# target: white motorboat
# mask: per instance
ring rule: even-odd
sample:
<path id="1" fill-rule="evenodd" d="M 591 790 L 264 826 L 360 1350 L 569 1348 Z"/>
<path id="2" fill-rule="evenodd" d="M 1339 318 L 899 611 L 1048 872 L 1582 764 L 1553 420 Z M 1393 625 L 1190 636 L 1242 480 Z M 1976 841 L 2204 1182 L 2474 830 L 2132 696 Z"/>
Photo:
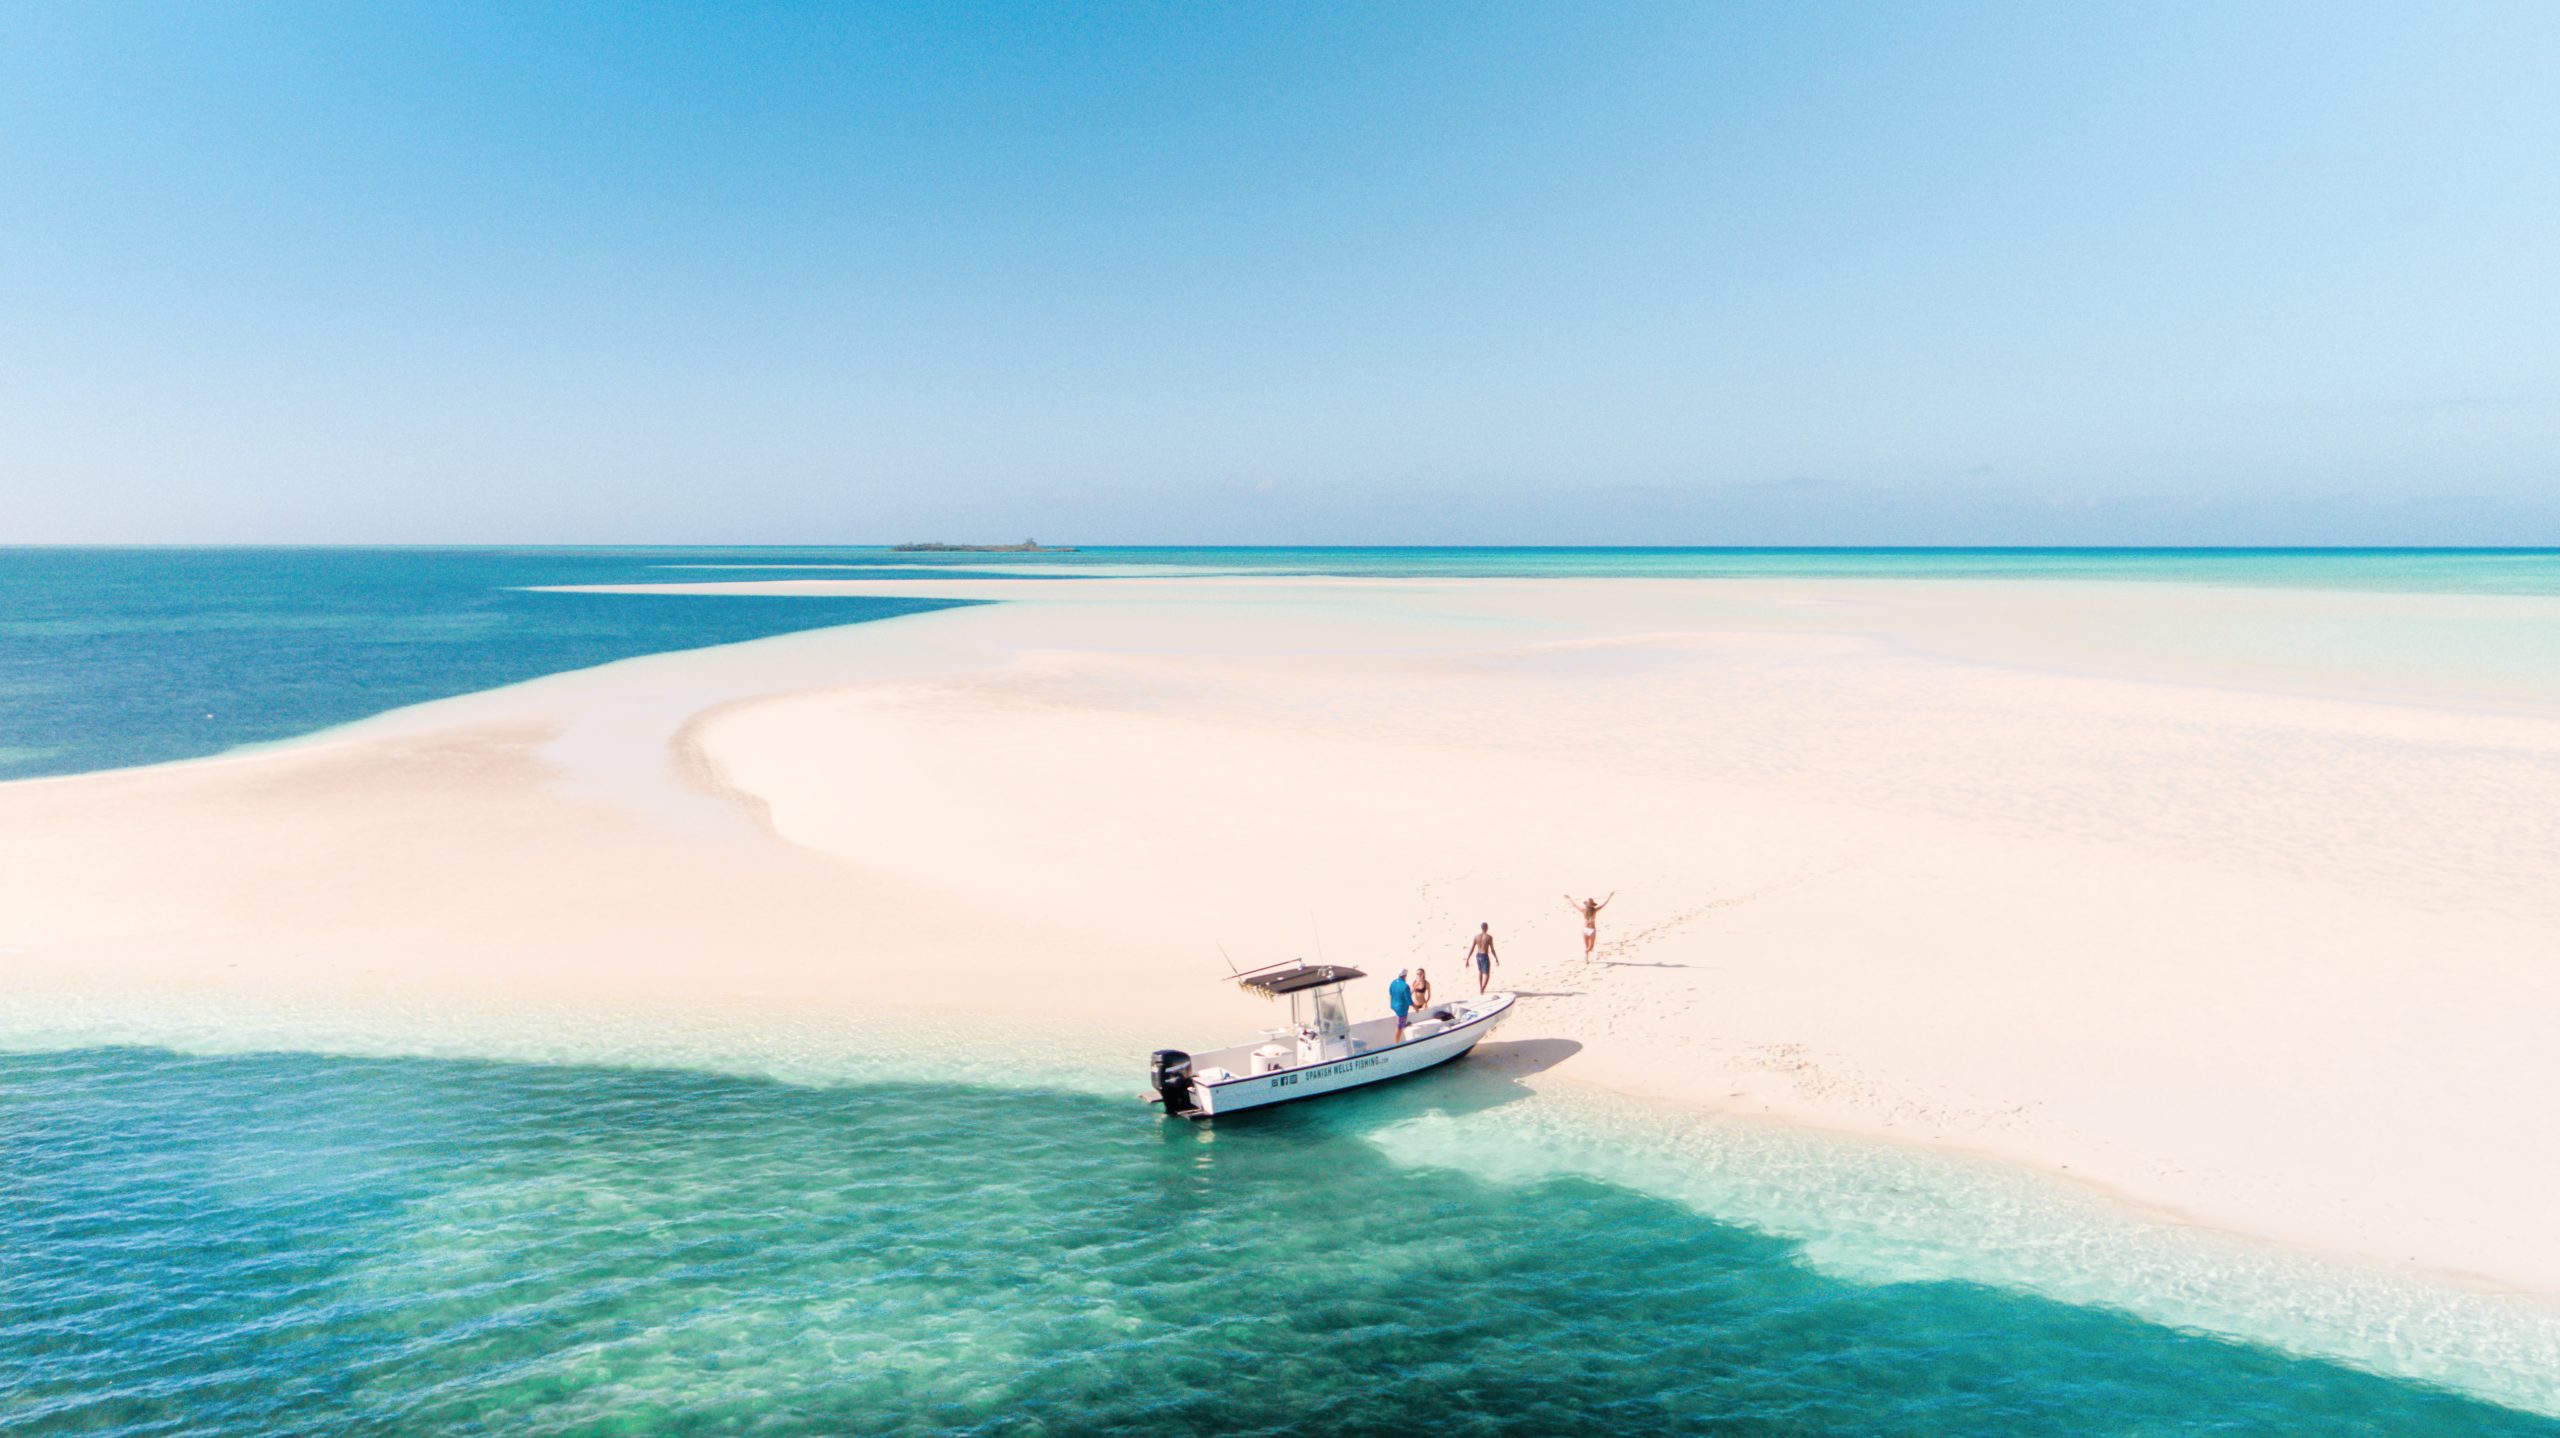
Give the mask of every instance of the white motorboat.
<path id="1" fill-rule="evenodd" d="M 1197 1055 L 1170 1049 L 1155 1051 L 1151 1060 L 1149 1101 L 1162 1103 L 1169 1115 L 1197 1119 L 1342 1091 L 1417 1073 L 1466 1054 L 1504 1020 L 1516 1000 L 1512 993 L 1495 993 L 1436 1002 L 1415 1013 L 1399 1039 L 1392 1016 L 1351 1023 L 1343 995 L 1343 984 L 1366 977 L 1359 969 L 1297 962 L 1240 975 L 1241 986 L 1271 998 L 1287 997 L 1291 1005 L 1291 1026 L 1266 1030 L 1260 1040 Z"/>

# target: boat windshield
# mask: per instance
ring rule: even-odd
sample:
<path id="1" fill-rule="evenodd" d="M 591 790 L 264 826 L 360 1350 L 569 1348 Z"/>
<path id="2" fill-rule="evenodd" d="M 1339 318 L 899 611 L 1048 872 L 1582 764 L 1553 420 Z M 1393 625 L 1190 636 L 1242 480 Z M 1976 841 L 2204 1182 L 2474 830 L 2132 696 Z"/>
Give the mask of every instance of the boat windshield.
<path id="1" fill-rule="evenodd" d="M 1312 1028 L 1322 1039 L 1338 1039 L 1348 1035 L 1349 1025 L 1342 989 L 1338 986 L 1327 986 L 1320 989 L 1292 994 L 1293 1017 L 1300 1028 Z"/>

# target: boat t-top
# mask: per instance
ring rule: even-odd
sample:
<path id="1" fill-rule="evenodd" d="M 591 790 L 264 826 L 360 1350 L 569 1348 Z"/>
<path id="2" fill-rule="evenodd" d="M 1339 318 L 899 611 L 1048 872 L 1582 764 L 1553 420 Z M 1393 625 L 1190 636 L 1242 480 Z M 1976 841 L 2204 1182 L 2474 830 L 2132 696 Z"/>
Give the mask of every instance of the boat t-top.
<path id="1" fill-rule="evenodd" d="M 1325 1094 L 1407 1076 L 1463 1056 L 1505 1019 L 1517 996 L 1506 992 L 1436 1002 L 1414 1013 L 1399 1039 L 1392 1016 L 1351 1023 L 1343 994 L 1343 984 L 1366 976 L 1356 968 L 1298 960 L 1238 975 L 1240 986 L 1269 998 L 1288 997 L 1292 1024 L 1264 1031 L 1259 1040 L 1196 1055 L 1168 1048 L 1152 1054 L 1149 1102 L 1161 1102 L 1169 1115 L 1196 1119 Z"/>

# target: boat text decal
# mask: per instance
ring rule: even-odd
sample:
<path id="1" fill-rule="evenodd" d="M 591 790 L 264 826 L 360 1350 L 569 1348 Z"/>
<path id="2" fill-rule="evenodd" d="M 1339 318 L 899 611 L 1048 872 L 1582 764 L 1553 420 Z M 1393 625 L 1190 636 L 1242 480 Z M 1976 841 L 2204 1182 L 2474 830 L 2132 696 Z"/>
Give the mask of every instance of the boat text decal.
<path id="1" fill-rule="evenodd" d="M 1293 1086 L 1302 1078 L 1321 1076 L 1353 1071 L 1385 1063 L 1392 1056 L 1381 1054 L 1352 1060 L 1342 1061 L 1320 1068 L 1293 1071 L 1274 1076 L 1273 1088 Z"/>

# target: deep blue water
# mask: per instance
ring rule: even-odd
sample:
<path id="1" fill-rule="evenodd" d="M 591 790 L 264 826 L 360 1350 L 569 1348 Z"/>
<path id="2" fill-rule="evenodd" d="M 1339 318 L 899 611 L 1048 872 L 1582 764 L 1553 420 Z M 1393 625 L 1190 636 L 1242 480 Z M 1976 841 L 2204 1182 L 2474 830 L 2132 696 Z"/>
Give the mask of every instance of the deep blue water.
<path id="1" fill-rule="evenodd" d="M 243 744 L 293 737 L 396 708 L 634 656 L 900 615 L 944 606 L 923 600 L 531 593 L 526 586 L 666 581 L 665 552 L 359 549 L 0 549 L 0 780 L 204 757 Z M 733 551 L 684 551 L 680 558 L 719 563 Z"/>
<path id="2" fill-rule="evenodd" d="M 682 1073 L 425 1060 L 181 1056 L 105 1049 L 0 1058 L 0 1429 L 19 1434 L 1579 1434 L 1997 1438 L 2060 1435 L 2557 1435 L 2560 1423 L 2329 1365 L 1969 1283 L 1847 1283 L 1808 1266 L 1792 1246 L 1621 1188 L 1574 1177 L 1511 1185 L 1389 1162 L 1364 1133 L 1431 1107 L 1504 1102 L 1481 1068 L 1209 1128 L 1162 1122 L 1131 1100 L 882 1083 L 831 1089 Z"/>

